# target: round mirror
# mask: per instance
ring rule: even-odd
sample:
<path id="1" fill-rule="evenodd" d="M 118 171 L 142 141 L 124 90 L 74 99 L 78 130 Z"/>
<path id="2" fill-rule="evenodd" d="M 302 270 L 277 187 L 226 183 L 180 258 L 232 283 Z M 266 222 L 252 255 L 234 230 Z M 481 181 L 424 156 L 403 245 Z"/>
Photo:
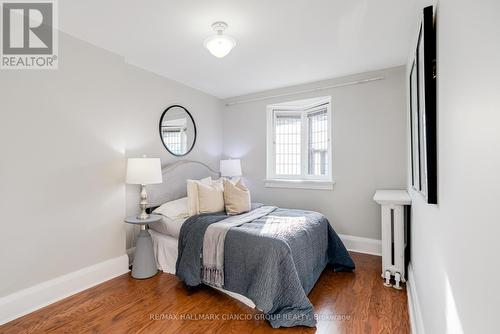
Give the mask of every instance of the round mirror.
<path id="1" fill-rule="evenodd" d="M 188 110 L 181 106 L 177 105 L 173 105 L 166 109 L 161 116 L 159 127 L 160 138 L 165 148 L 172 154 L 176 156 L 183 156 L 189 153 L 194 146 L 196 139 L 196 128 L 194 120 Z"/>

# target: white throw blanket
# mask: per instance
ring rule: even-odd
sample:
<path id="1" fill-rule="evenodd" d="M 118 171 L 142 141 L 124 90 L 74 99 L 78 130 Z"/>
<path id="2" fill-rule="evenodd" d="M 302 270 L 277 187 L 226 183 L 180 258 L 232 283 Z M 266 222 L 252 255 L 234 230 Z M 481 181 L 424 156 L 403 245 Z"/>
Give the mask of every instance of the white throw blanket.
<path id="1" fill-rule="evenodd" d="M 277 208 L 274 206 L 263 206 L 243 214 L 232 216 L 216 223 L 210 225 L 207 229 L 204 235 L 203 248 L 203 255 L 202 280 L 206 283 L 218 287 L 223 287 L 224 283 L 224 245 L 226 235 L 230 228 L 239 226 L 264 216 L 270 213 Z"/>

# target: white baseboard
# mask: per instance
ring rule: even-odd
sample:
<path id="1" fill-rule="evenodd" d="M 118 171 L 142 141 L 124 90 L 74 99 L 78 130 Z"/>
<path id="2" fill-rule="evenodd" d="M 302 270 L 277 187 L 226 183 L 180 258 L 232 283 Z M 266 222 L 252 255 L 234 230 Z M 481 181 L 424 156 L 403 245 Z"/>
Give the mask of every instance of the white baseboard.
<path id="1" fill-rule="evenodd" d="M 381 256 L 381 240 L 367 238 L 354 236 L 349 235 L 339 234 L 339 236 L 346 247 L 350 251 L 361 253 L 369 254 L 379 256 Z"/>
<path id="2" fill-rule="evenodd" d="M 128 256 L 125 254 L 118 257 L 75 271 L 44 282 L 31 287 L 0 298 L 0 325 L 32 312 L 81 291 L 128 272 Z"/>
<path id="3" fill-rule="evenodd" d="M 424 334 L 423 321 L 415 283 L 414 279 L 413 268 L 410 262 L 408 269 L 407 291 L 408 305 L 408 309 L 410 321 L 411 326 L 412 334 Z"/>

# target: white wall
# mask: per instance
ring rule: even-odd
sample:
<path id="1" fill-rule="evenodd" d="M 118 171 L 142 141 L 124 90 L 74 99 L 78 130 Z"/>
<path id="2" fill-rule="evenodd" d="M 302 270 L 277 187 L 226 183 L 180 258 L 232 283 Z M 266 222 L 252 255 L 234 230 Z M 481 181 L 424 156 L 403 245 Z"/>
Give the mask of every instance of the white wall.
<path id="1" fill-rule="evenodd" d="M 189 109 L 198 125 L 199 137 L 195 148 L 188 158 L 204 160 L 216 168 L 221 152 L 220 101 L 203 93 L 126 64 L 122 58 L 64 34 L 60 34 L 60 69 L 52 71 L 0 71 L 0 149 L 1 153 L 0 174 L 0 206 L 2 231 L 0 235 L 0 297 L 76 270 L 125 254 L 126 246 L 126 227 L 122 220 L 126 214 L 137 212 L 135 193 L 139 190 L 134 186 L 124 187 L 125 157 L 146 155 L 162 158 L 163 164 L 174 160 L 162 146 L 158 132 L 159 117 L 164 109 L 171 104 L 181 104 Z M 129 246 L 133 235 L 129 231 L 128 241 Z"/>
<path id="2" fill-rule="evenodd" d="M 498 255 L 500 251 L 498 239 L 500 232 L 500 218 L 498 189 L 500 182 L 500 28 L 499 22 L 500 4 L 497 0 L 471 1 L 440 0 L 437 7 L 438 88 L 438 205 L 427 205 L 419 194 L 412 193 L 412 264 L 421 312 L 426 333 L 489 333 L 498 332 L 498 315 L 500 296 L 496 281 L 500 274 Z"/>
<path id="3" fill-rule="evenodd" d="M 260 96 L 272 95 L 330 85 L 338 83 L 380 76 L 385 76 L 384 80 L 357 85 L 258 101 L 234 105 L 226 107 L 223 114 L 224 153 L 226 157 L 241 158 L 243 173 L 252 192 L 253 200 L 285 207 L 309 209 L 324 213 L 330 220 L 338 233 L 370 238 L 380 239 L 380 208 L 372 199 L 375 189 L 404 189 L 406 185 L 406 140 L 405 67 L 399 67 L 390 69 L 265 92 L 255 95 L 236 98 L 237 100 Z M 333 190 L 276 189 L 263 187 L 266 176 L 266 105 L 319 96 L 332 96 L 333 128 L 333 175 L 336 182 Z"/>
<path id="4" fill-rule="evenodd" d="M 127 139 L 125 157 L 140 157 L 144 154 L 151 157 L 160 157 L 163 165 L 184 159 L 201 161 L 209 165 L 213 170 L 218 170 L 222 149 L 222 126 L 221 121 L 223 105 L 221 101 L 216 98 L 175 82 L 131 66 L 127 66 L 127 90 L 133 97 L 127 100 L 130 125 L 127 131 Z M 183 157 L 174 157 L 162 145 L 158 128 L 161 115 L 166 108 L 174 104 L 183 105 L 192 115 L 197 127 L 197 138 L 193 150 L 187 155 Z M 139 208 L 139 185 L 126 185 L 126 209 L 127 215 L 137 214 Z M 135 245 L 135 239 L 139 227 L 127 225 L 127 249 Z M 164 180 L 164 184 L 168 187 L 168 180 Z"/>

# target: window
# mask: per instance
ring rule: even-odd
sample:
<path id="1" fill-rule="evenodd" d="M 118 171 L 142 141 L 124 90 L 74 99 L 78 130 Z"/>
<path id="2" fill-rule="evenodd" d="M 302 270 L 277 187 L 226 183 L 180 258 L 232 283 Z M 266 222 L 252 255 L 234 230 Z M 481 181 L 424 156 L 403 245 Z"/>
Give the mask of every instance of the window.
<path id="1" fill-rule="evenodd" d="M 331 97 L 323 97 L 322 98 L 310 99 L 271 105 L 267 107 L 268 111 L 267 142 L 267 175 L 266 186 L 275 187 L 285 187 L 331 189 L 333 184 L 332 177 L 331 120 Z"/>
<path id="2" fill-rule="evenodd" d="M 275 133 L 274 137 L 275 149 L 275 175 L 301 175 L 301 163 L 300 159 L 301 151 L 301 116 L 278 114 L 275 117 Z"/>
<path id="3" fill-rule="evenodd" d="M 186 137 L 186 129 L 182 129 L 178 128 L 177 129 L 172 128 L 168 129 L 163 129 L 163 140 L 165 144 L 170 150 L 174 154 L 181 154 L 187 150 L 186 143 L 187 142 Z"/>
<path id="4" fill-rule="evenodd" d="M 182 154 L 187 151 L 187 130 L 186 119 L 172 119 L 174 120 L 163 121 L 161 128 L 161 132 L 163 141 L 172 154 Z"/>

